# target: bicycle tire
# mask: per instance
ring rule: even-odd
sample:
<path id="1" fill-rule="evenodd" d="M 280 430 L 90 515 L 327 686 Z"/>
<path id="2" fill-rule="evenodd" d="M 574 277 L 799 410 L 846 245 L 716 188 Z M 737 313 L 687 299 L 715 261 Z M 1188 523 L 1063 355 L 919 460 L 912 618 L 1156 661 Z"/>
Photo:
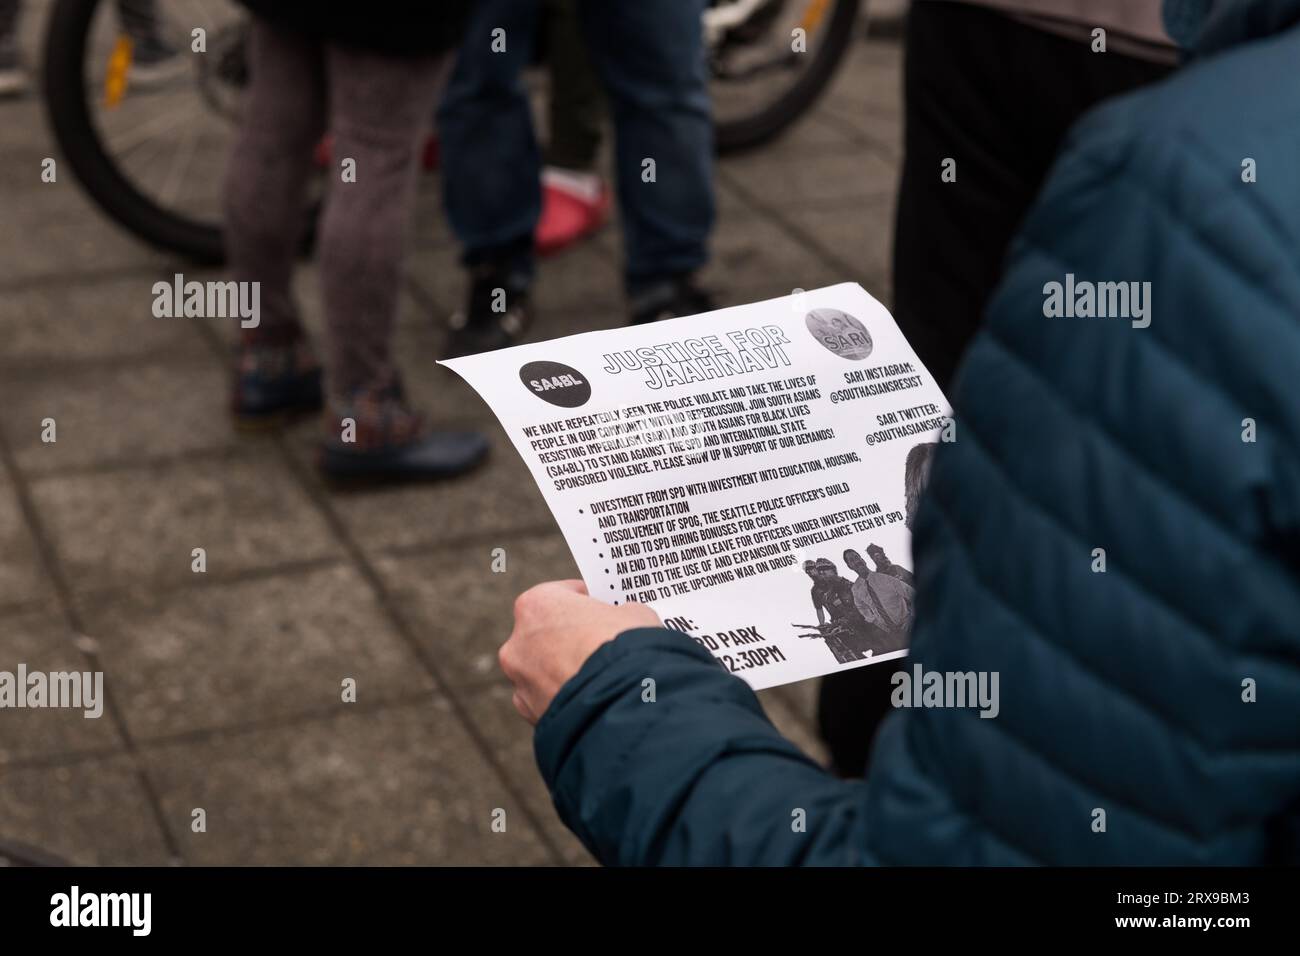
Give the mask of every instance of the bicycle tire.
<path id="1" fill-rule="evenodd" d="M 727 122 L 715 122 L 715 149 L 721 155 L 751 149 L 767 143 L 782 133 L 805 113 L 827 89 L 849 47 L 862 0 L 835 0 L 835 7 L 826 28 L 826 39 L 817 50 L 813 62 L 795 84 L 780 97 L 755 114 Z"/>
<path id="2" fill-rule="evenodd" d="M 44 96 L 48 121 L 66 161 L 94 203 L 122 227 L 152 246 L 182 255 L 201 264 L 219 265 L 225 260 L 221 227 L 171 212 L 153 201 L 126 178 L 104 148 L 88 107 L 85 62 L 87 38 L 99 0 L 56 0 L 48 21 L 44 55 Z"/>

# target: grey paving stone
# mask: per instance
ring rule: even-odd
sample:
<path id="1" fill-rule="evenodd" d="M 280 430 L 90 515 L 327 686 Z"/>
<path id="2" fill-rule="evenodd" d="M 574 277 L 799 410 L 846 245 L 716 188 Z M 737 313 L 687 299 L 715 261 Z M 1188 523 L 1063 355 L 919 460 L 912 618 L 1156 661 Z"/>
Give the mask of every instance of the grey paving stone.
<path id="1" fill-rule="evenodd" d="M 398 327 L 413 326 L 436 334 L 440 345 L 446 334 L 451 315 L 463 307 L 466 288 L 458 263 L 459 253 L 452 253 L 446 243 L 432 248 L 414 249 L 408 254 L 405 271 L 405 296 L 398 318 Z"/>
<path id="2" fill-rule="evenodd" d="M 30 88 L 27 94 L 14 98 L 7 98 L 3 103 L 6 123 L 0 133 L 0 146 L 10 155 L 24 152 L 48 154 L 52 139 L 45 131 L 42 101 Z M 0 186 L 23 182 L 26 175 L 8 165 L 0 174 Z M 32 58 L 20 50 L 20 56 L 31 80 Z M 38 38 L 32 36 L 32 55 L 37 53 Z M 39 182 L 39 168 L 36 176 Z"/>
<path id="3" fill-rule="evenodd" d="M 538 341 L 556 339 L 586 332 L 623 327 L 629 323 L 624 307 L 614 308 L 610 307 L 586 309 L 570 309 L 548 312 L 538 324 L 529 340 Z"/>
<path id="4" fill-rule="evenodd" d="M 6 709 L 0 712 L 0 789 L 3 789 L 4 765 L 33 759 L 54 760 L 70 755 L 112 751 L 120 748 L 123 743 L 102 695 L 97 702 L 100 717 L 86 717 L 86 708 Z M 0 618 L 0 670 L 16 676 L 20 664 L 25 665 L 27 674 L 62 672 L 93 673 L 92 666 L 72 642 L 78 636 L 70 631 L 63 620 L 50 611 L 37 611 Z M 112 694 L 111 676 L 105 676 L 102 687 Z M 8 829 L 0 824 L 0 832 Z"/>
<path id="5" fill-rule="evenodd" d="M 781 144 L 779 153 L 772 147 L 769 155 L 786 157 L 798 163 L 809 149 L 822 149 L 833 152 L 853 150 L 861 145 L 857 131 L 846 124 L 827 121 L 823 110 L 819 109 L 805 114 L 783 132 L 777 142 Z M 724 157 L 719 163 L 725 168 L 729 158 Z"/>
<path id="6" fill-rule="evenodd" d="M 22 512 L 13 483 L 0 470 L 0 608 L 49 598 L 53 593 Z"/>
<path id="7" fill-rule="evenodd" d="M 533 749 L 533 728 L 517 713 L 512 703 L 512 689 L 504 684 L 483 689 L 467 699 L 466 706 L 481 733 L 487 738 L 498 761 L 522 795 L 524 801 L 567 863 L 578 865 L 596 865 L 596 861 L 560 819 L 537 767 Z"/>
<path id="8" fill-rule="evenodd" d="M 836 210 L 791 207 L 782 211 L 782 216 L 853 268 L 843 281 L 859 281 L 875 298 L 882 299 L 889 289 L 894 225 L 894 211 L 892 198 L 881 198 Z"/>
<path id="9" fill-rule="evenodd" d="M 748 218 L 744 224 L 719 235 L 715 241 L 713 259 L 703 274 L 703 282 L 715 291 L 719 306 L 735 305 L 788 295 L 796 288 L 811 289 L 846 280 L 840 271 L 790 236 L 789 232 L 765 217 L 755 215 Z"/>
<path id="10" fill-rule="evenodd" d="M 0 407 L 5 407 L 6 429 L 19 464 L 30 476 L 69 469 L 231 448 L 237 443 L 228 415 L 227 374 L 206 355 L 195 358 L 103 369 L 80 369 L 66 373 L 8 377 L 0 382 Z M 42 423 L 47 417 L 56 421 L 57 442 L 42 441 Z"/>
<path id="11" fill-rule="evenodd" d="M 421 173 L 410 223 L 409 238 L 412 247 L 426 249 L 455 244 L 456 240 L 444 210 L 442 194 L 442 178 L 437 171 Z"/>
<path id="12" fill-rule="evenodd" d="M 540 261 L 533 295 L 539 315 L 545 316 L 573 309 L 607 308 L 622 317 L 625 311 L 621 258 L 615 259 L 594 243 L 586 242 Z"/>
<path id="13" fill-rule="evenodd" d="M 328 528 L 273 450 L 266 447 L 260 455 L 248 452 L 199 460 L 173 462 L 144 468 L 46 478 L 32 482 L 32 494 L 52 537 L 71 587 L 80 594 L 116 589 L 148 591 L 161 584 L 191 583 L 192 548 L 206 548 L 208 573 L 230 574 L 342 554 Z"/>
<path id="14" fill-rule="evenodd" d="M 240 582 L 203 585 L 90 608 L 85 615 L 87 629 L 93 633 L 114 676 L 113 692 L 136 740 L 209 729 L 279 720 L 306 713 L 325 713 L 342 706 L 342 681 L 353 679 L 359 701 L 372 702 L 434 689 L 434 683 L 390 624 L 363 578 L 346 564 Z"/>
<path id="15" fill-rule="evenodd" d="M 514 529 L 532 529 L 551 521 L 549 510 L 518 455 L 498 425 L 485 421 L 446 420 L 440 417 L 434 420 L 437 427 L 482 428 L 492 445 L 488 460 L 472 473 L 436 482 L 354 490 L 330 491 L 331 503 L 358 544 L 372 552 L 398 548 L 435 546 L 469 535 L 506 535 Z M 294 452 L 310 464 L 318 437 L 312 432 L 295 433 Z"/>
<path id="16" fill-rule="evenodd" d="M 902 72 L 903 45 L 896 40 L 888 38 L 852 44 L 845 59 L 826 93 L 826 98 L 833 103 L 851 103 L 881 113 L 900 111 L 902 102 Z"/>
<path id="17" fill-rule="evenodd" d="M 130 758 L 118 756 L 79 762 L 64 766 L 0 770 L 0 820 L 5 838 L 15 840 L 56 855 L 78 865 L 124 866 L 162 866 L 173 862 Z"/>
<path id="18" fill-rule="evenodd" d="M 99 275 L 117 270 L 147 269 L 164 275 L 167 268 L 175 268 L 174 260 L 144 245 L 95 211 L 66 219 L 37 217 L 25 227 L 21 242 L 5 242 L 5 255 L 0 258 L 0 283 L 38 280 L 51 286 L 57 286 L 78 275 Z"/>
<path id="19" fill-rule="evenodd" d="M 9 291 L 0 296 L 0 367 L 16 373 L 24 368 L 69 363 L 99 362 L 157 354 L 179 359 L 210 355 L 200 337 L 194 320 L 153 318 L 150 290 L 155 277 L 143 274 Z"/>
<path id="20" fill-rule="evenodd" d="M 819 122 L 843 130 L 854 137 L 857 143 L 868 151 L 874 153 L 895 167 L 900 166 L 903 155 L 903 128 L 898 111 L 879 112 L 842 101 L 827 101 L 814 118 Z"/>
<path id="21" fill-rule="evenodd" d="M 43 226 L 66 226 L 89 222 L 108 228 L 116 228 L 90 199 L 64 158 L 49 141 L 43 139 L 4 150 L 6 160 L 0 170 L 0 202 L 6 210 L 6 223 L 16 229 L 15 234 L 24 236 Z M 5 105 L 6 124 L 12 122 L 19 125 L 29 121 L 25 103 Z M 45 159 L 55 159 L 56 181 L 51 183 L 42 181 Z M 38 110 L 35 121 L 42 128 L 45 120 Z"/>
<path id="22" fill-rule="evenodd" d="M 897 188 L 895 166 L 859 147 L 831 150 L 811 148 L 798 161 L 764 152 L 738 158 L 719 173 L 725 182 L 734 184 L 773 209 L 815 204 L 850 206 L 890 194 Z"/>
<path id="23" fill-rule="evenodd" d="M 513 601 L 520 592 L 542 581 L 577 577 L 577 569 L 562 538 L 557 534 L 540 537 L 514 537 L 504 532 L 499 539 L 461 548 L 400 557 L 378 558 L 376 567 L 417 636 L 453 686 L 502 680 L 495 655 L 513 627 Z M 496 548 L 504 549 L 504 572 L 492 571 Z"/>
<path id="24" fill-rule="evenodd" d="M 345 713 L 335 718 L 213 738 L 180 746 L 159 746 L 144 751 L 144 758 L 158 786 L 166 816 L 180 832 L 186 861 L 203 865 L 534 865 L 554 862 L 516 801 L 446 705 L 430 702 L 373 712 Z M 193 833 L 190 824 L 195 807 L 206 810 L 206 833 Z M 505 810 L 505 833 L 492 831 L 493 810 Z"/>
<path id="25" fill-rule="evenodd" d="M 467 420 L 495 427 L 496 419 L 491 410 L 459 375 L 437 363 L 444 353 L 445 332 L 434 325 L 433 317 L 425 314 L 419 322 L 400 323 L 395 331 L 394 356 L 402 375 L 408 401 L 427 416 L 432 424 L 449 427 L 464 426 Z M 319 440 L 319 431 L 314 425 L 309 428 L 300 428 L 295 431 L 295 441 L 313 444 Z"/>

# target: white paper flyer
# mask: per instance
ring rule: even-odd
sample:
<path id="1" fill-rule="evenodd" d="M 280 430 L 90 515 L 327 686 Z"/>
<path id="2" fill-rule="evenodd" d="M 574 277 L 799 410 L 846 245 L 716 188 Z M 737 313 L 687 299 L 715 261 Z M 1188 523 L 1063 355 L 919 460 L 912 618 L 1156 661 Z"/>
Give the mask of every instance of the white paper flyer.
<path id="1" fill-rule="evenodd" d="M 723 665 L 758 689 L 904 656 L 913 612 L 910 520 L 936 444 L 950 428 L 948 403 L 883 306 L 856 284 L 842 284 L 786 297 L 653 324 L 597 331 L 446 361 L 492 408 L 537 482 L 562 531 L 591 594 L 615 604 L 635 600 L 652 606 L 665 622 L 708 648 Z"/>

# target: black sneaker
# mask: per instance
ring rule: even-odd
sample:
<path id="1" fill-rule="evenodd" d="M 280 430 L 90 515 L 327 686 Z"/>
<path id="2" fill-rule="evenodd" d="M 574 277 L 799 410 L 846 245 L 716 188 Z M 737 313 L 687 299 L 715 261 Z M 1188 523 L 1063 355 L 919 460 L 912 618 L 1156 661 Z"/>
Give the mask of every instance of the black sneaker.
<path id="1" fill-rule="evenodd" d="M 305 339 L 297 338 L 282 342 L 240 342 L 235 349 L 235 369 L 231 403 L 236 426 L 242 430 L 256 430 L 279 427 L 298 415 L 319 410 L 323 406 L 321 371 Z"/>
<path id="2" fill-rule="evenodd" d="M 479 267 L 472 271 L 467 307 L 464 311 L 455 313 L 449 318 L 450 333 L 444 353 L 447 359 L 490 351 L 517 344 L 526 332 L 532 319 L 527 283 L 497 268 Z"/>
<path id="3" fill-rule="evenodd" d="M 388 389 L 357 392 L 346 405 L 331 403 L 325 415 L 326 436 L 320 450 L 319 465 L 325 477 L 342 485 L 360 486 L 446 478 L 471 470 L 484 460 L 489 450 L 487 437 L 478 432 L 435 430 L 427 426 L 422 415 L 407 406 L 399 385 Z"/>
<path id="4" fill-rule="evenodd" d="M 667 280 L 645 287 L 629 298 L 630 320 L 633 325 L 698 314 L 714 310 L 716 305 L 711 295 L 695 283 L 694 278 L 688 275 Z"/>

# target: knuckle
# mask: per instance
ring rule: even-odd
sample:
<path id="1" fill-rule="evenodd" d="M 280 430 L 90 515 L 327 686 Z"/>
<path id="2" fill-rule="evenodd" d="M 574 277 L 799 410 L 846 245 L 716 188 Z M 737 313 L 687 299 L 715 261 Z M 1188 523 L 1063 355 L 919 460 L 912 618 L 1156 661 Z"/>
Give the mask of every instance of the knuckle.
<path id="1" fill-rule="evenodd" d="M 534 587 L 520 593 L 515 599 L 513 608 L 516 619 L 526 616 L 530 611 L 535 600 L 533 592 L 537 589 Z"/>

